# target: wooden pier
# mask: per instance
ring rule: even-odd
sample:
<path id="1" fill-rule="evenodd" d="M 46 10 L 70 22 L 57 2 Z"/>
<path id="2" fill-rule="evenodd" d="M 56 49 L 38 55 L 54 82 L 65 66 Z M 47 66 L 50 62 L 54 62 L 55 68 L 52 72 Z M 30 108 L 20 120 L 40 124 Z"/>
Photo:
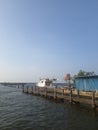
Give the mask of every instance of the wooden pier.
<path id="1" fill-rule="evenodd" d="M 41 87 L 43 88 L 39 87 L 34 86 L 36 87 L 28 87 L 30 86 L 24 87 L 23 85 L 23 92 L 25 93 L 37 95 L 43 96 L 49 98 L 51 98 L 55 100 L 59 99 L 65 102 L 68 102 L 72 104 L 81 104 L 90 105 L 92 109 L 95 109 L 93 110 L 97 109 L 98 105 L 98 93 L 96 92 L 78 91 L 80 90 L 73 89 L 57 88 L 51 88 Z"/>

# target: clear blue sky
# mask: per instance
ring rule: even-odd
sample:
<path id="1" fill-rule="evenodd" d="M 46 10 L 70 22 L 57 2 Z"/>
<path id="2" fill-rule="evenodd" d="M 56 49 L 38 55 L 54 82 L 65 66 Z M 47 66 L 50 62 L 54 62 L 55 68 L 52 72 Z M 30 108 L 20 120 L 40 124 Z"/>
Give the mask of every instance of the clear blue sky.
<path id="1" fill-rule="evenodd" d="M 66 73 L 70 73 L 73 75 L 77 73 L 81 69 L 88 71 L 93 71 L 98 75 L 98 58 L 97 60 L 98 52 L 98 0 L 0 0 L 0 81 L 32 82 L 37 81 L 41 78 L 45 77 L 54 78 L 52 77 L 58 78 L 59 81 L 63 81 L 64 76 Z"/>

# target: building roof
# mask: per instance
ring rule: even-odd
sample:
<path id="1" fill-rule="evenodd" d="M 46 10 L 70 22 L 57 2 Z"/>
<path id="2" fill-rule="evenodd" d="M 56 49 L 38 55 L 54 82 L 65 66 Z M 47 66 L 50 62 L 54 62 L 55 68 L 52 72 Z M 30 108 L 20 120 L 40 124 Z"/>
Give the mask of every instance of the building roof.
<path id="1" fill-rule="evenodd" d="M 78 76 L 74 78 L 76 79 L 87 79 L 94 78 L 98 78 L 98 75 L 94 75 L 90 76 Z"/>

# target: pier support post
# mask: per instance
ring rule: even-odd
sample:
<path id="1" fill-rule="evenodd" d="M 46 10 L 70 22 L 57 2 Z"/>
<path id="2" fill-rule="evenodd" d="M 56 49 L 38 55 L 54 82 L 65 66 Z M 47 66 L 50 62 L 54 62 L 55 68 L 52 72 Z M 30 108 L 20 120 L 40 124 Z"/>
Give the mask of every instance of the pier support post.
<path id="1" fill-rule="evenodd" d="M 18 87 L 19 89 L 19 84 Z"/>
<path id="2" fill-rule="evenodd" d="M 33 94 L 35 94 L 36 90 L 36 84 L 33 88 Z"/>
<path id="3" fill-rule="evenodd" d="M 35 86 L 35 94 L 36 92 L 36 84 Z"/>
<path id="4" fill-rule="evenodd" d="M 64 99 L 64 89 L 62 89 L 62 96 Z"/>
<path id="5" fill-rule="evenodd" d="M 32 87 L 32 95 L 33 93 L 33 85 Z"/>
<path id="6" fill-rule="evenodd" d="M 22 84 L 22 87 L 24 93 L 24 84 Z"/>
<path id="7" fill-rule="evenodd" d="M 72 103 L 72 89 L 70 89 L 70 103 Z"/>
<path id="8" fill-rule="evenodd" d="M 41 87 L 39 87 L 39 90 L 38 94 L 41 95 Z"/>
<path id="9" fill-rule="evenodd" d="M 92 107 L 94 110 L 96 106 L 95 103 L 95 92 L 92 92 Z"/>
<path id="10" fill-rule="evenodd" d="M 29 93 L 28 89 L 29 87 L 27 85 L 27 89 L 26 93 Z"/>
<path id="11" fill-rule="evenodd" d="M 36 85 L 35 88 L 35 93 L 36 95 L 40 95 L 40 87 L 39 89 Z"/>
<path id="12" fill-rule="evenodd" d="M 57 97 L 56 96 L 56 88 L 54 88 L 54 101 Z"/>
<path id="13" fill-rule="evenodd" d="M 40 89 L 41 88 L 37 87 L 38 91 L 38 95 L 40 93 Z"/>
<path id="14" fill-rule="evenodd" d="M 45 98 L 47 95 L 47 88 L 45 86 L 44 90 L 45 88 Z"/>
<path id="15" fill-rule="evenodd" d="M 77 90 L 77 96 L 79 99 L 79 90 Z"/>

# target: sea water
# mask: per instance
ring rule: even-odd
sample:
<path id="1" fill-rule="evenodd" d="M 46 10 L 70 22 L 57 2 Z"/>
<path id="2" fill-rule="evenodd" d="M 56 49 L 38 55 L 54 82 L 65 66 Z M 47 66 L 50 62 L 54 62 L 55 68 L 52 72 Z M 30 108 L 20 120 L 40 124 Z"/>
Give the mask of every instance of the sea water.
<path id="1" fill-rule="evenodd" d="M 85 108 L 83 108 L 76 106 L 71 106 L 70 104 L 66 103 L 57 102 L 52 100 L 46 99 L 42 97 L 38 96 L 35 96 L 31 94 L 28 94 L 22 93 L 22 89 L 14 86 L 11 87 L 0 85 L 0 130 L 98 130 L 98 114 L 95 112 Z"/>

